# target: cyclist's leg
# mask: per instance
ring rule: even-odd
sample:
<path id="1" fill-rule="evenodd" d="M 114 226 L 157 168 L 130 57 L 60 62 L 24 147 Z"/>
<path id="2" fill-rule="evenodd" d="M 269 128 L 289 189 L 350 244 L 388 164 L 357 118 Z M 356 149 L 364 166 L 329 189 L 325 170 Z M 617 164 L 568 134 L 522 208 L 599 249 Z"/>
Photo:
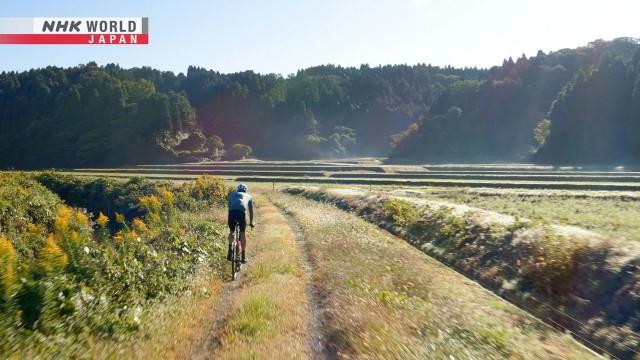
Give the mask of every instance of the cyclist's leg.
<path id="1" fill-rule="evenodd" d="M 234 212 L 230 211 L 228 213 L 228 226 L 230 231 L 229 234 L 228 239 L 229 244 L 231 243 L 234 235 L 235 229 L 236 220 L 233 215 L 233 213 Z"/>
<path id="2" fill-rule="evenodd" d="M 244 215 L 238 220 L 240 220 L 239 224 L 240 230 L 240 242 L 242 253 L 242 261 L 246 263 L 246 255 L 245 251 L 246 247 L 246 215 L 242 214 Z"/>
<path id="3" fill-rule="evenodd" d="M 228 226 L 230 231 L 228 237 L 228 245 L 227 260 L 231 261 L 232 260 L 231 256 L 232 250 L 231 246 L 232 246 L 233 241 L 235 233 L 235 228 L 236 220 L 233 215 L 232 212 L 229 212 L 228 217 Z"/>
<path id="4" fill-rule="evenodd" d="M 240 241 L 242 250 L 244 253 L 246 246 L 246 233 L 245 231 L 241 231 L 240 234 Z"/>

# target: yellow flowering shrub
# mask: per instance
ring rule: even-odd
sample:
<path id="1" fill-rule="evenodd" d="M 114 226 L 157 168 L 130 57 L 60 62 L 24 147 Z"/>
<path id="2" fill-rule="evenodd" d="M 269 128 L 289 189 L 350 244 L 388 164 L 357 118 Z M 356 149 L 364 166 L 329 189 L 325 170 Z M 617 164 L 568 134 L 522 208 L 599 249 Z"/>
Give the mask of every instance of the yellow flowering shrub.
<path id="1" fill-rule="evenodd" d="M 139 311 L 170 295 L 183 294 L 187 282 L 196 274 L 203 265 L 221 269 L 223 262 L 221 245 L 225 238 L 224 227 L 209 220 L 207 211 L 210 204 L 198 202 L 190 196 L 189 187 L 174 188 L 170 183 L 160 183 L 137 179 L 126 182 L 105 179 L 89 180 L 54 174 L 24 175 L 5 175 L 0 172 L 0 200 L 6 210 L 0 216 L 0 255 L 0 349 L 0 359 L 6 352 L 10 357 L 14 348 L 31 350 L 32 338 L 41 345 L 32 353 L 37 355 L 40 349 L 73 357 L 82 353 L 83 347 L 72 347 L 69 353 L 62 351 L 80 334 L 98 338 L 127 336 L 140 326 Z M 57 341 L 39 341 L 50 338 Z M 97 216 L 89 217 L 87 211 Z"/>
<path id="2" fill-rule="evenodd" d="M 45 271 L 50 272 L 61 270 L 65 268 L 68 262 L 68 257 L 66 253 L 61 249 L 57 243 L 56 238 L 54 234 L 50 234 L 48 237 L 45 245 L 38 256 L 38 260 L 39 264 Z"/>
<path id="3" fill-rule="evenodd" d="M 190 187 L 189 191 L 192 197 L 198 200 L 204 200 L 217 203 L 220 203 L 224 201 L 229 193 L 233 188 L 225 184 L 224 180 L 219 177 L 214 177 L 206 175 L 201 175 L 194 182 L 188 185 Z"/>
<path id="4" fill-rule="evenodd" d="M 76 210 L 74 216 L 76 223 L 80 226 L 85 226 L 89 224 L 89 219 L 87 215 L 83 212 L 79 210 Z"/>
<path id="5" fill-rule="evenodd" d="M 163 200 L 163 202 L 168 203 L 173 203 L 175 196 L 171 191 L 164 189 L 163 188 L 160 192 L 160 194 Z"/>
<path id="6" fill-rule="evenodd" d="M 28 224 L 27 227 L 27 232 L 31 234 L 39 234 L 42 230 L 39 225 L 33 224 Z"/>
<path id="7" fill-rule="evenodd" d="M 151 213 L 156 213 L 160 211 L 162 205 L 159 199 L 154 195 L 147 195 L 149 196 L 144 196 L 140 198 L 139 202 L 140 206 L 146 210 Z"/>
<path id="8" fill-rule="evenodd" d="M 65 206 L 61 206 L 55 219 L 54 225 L 55 235 L 58 242 L 62 244 L 68 244 L 72 246 L 78 246 L 86 240 L 91 239 L 91 230 L 88 215 L 80 210 L 75 210 Z"/>
<path id="9" fill-rule="evenodd" d="M 15 282 L 16 276 L 15 272 L 16 258 L 16 253 L 12 242 L 4 237 L 0 236 L 0 300 L 7 297 L 11 288 Z"/>
<path id="10" fill-rule="evenodd" d="M 109 219 L 106 215 L 101 212 L 99 212 L 99 216 L 97 217 L 96 222 L 100 228 L 104 228 L 108 225 L 109 221 Z"/>
<path id="11" fill-rule="evenodd" d="M 125 218 L 123 214 L 116 213 L 116 222 L 120 224 L 125 224 Z"/>
<path id="12" fill-rule="evenodd" d="M 61 206 L 59 210 L 56 218 L 54 227 L 57 232 L 63 232 L 67 230 L 69 226 L 72 219 L 73 214 L 73 210 L 66 206 Z"/>
<path id="13" fill-rule="evenodd" d="M 121 230 L 116 233 L 113 237 L 113 239 L 117 244 L 121 245 L 125 245 L 126 243 L 136 241 L 140 239 L 140 237 L 136 231 L 134 230 Z"/>
<path id="14" fill-rule="evenodd" d="M 143 220 L 139 218 L 135 218 L 132 222 L 133 229 L 138 232 L 142 234 L 148 232 L 148 229 L 144 221 Z"/>

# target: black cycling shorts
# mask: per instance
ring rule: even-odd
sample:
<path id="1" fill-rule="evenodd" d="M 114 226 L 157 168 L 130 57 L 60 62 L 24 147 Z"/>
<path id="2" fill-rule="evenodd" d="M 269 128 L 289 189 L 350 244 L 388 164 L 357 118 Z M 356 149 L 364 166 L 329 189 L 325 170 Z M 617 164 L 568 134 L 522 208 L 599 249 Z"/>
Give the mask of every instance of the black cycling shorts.
<path id="1" fill-rule="evenodd" d="M 242 232 L 244 232 L 246 228 L 246 219 L 245 212 L 241 210 L 230 210 L 228 213 L 228 225 L 230 230 L 234 232 L 236 224 L 239 224 L 241 233 Z"/>

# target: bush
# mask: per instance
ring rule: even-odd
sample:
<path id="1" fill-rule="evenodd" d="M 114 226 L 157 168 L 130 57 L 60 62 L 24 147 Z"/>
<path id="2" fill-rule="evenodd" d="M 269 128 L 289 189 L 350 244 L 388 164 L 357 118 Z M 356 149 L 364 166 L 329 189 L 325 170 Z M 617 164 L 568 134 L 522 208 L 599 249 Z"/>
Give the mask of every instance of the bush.
<path id="1" fill-rule="evenodd" d="M 220 269 L 223 248 L 224 228 L 197 213 L 181 211 L 177 206 L 178 199 L 192 196 L 185 188 L 175 188 L 167 183 L 153 183 L 135 179 L 126 183 L 101 180 L 87 180 L 51 173 L 37 175 L 37 179 L 60 192 L 61 196 L 95 211 L 95 221 L 87 211 L 62 204 L 59 198 L 29 176 L 13 174 L 0 183 L 0 206 L 13 206 L 10 216 L 3 212 L 0 234 L 0 334 L 4 338 L 0 347 L 0 358 L 19 352 L 22 346 L 35 346 L 34 338 L 42 339 L 43 352 L 62 351 L 65 343 L 61 340 L 77 335 L 81 338 L 94 337 L 122 337 L 139 328 L 140 314 L 153 301 L 186 290 L 189 278 L 205 263 Z M 204 179 L 197 183 L 204 191 L 201 199 L 191 198 L 195 209 L 205 208 L 214 199 L 220 199 L 226 188 L 220 179 Z M 17 199 L 32 199 L 21 204 L 7 194 L 19 192 L 18 188 L 26 193 Z"/>
<path id="2" fill-rule="evenodd" d="M 206 175 L 204 175 L 197 178 L 194 182 L 185 184 L 183 190 L 189 193 L 191 197 L 197 200 L 205 201 L 211 204 L 224 204 L 229 193 L 233 191 L 233 187 L 226 184 L 222 178 L 218 177 L 213 177 Z"/>
<path id="3" fill-rule="evenodd" d="M 246 158 L 252 153 L 252 149 L 250 146 L 243 144 L 233 144 L 231 150 L 227 152 L 227 156 L 225 157 L 229 160 L 241 160 Z"/>
<path id="4" fill-rule="evenodd" d="M 390 199 L 384 202 L 384 207 L 385 215 L 397 226 L 403 227 L 413 223 L 417 221 L 419 217 L 419 213 L 415 206 L 406 201 L 398 199 Z"/>
<path id="5" fill-rule="evenodd" d="M 50 227 L 53 223 L 58 208 L 62 203 L 59 198 L 37 182 L 25 175 L 17 173 L 0 173 L 0 232 L 13 235 L 27 232 L 29 226 L 36 225 Z"/>
<path id="6" fill-rule="evenodd" d="M 16 272 L 15 268 L 16 264 L 16 253 L 14 248 L 12 242 L 0 235 L 0 309 L 6 304 L 7 304 L 10 298 L 11 291 L 16 281 Z"/>
<path id="7" fill-rule="evenodd" d="M 536 290 L 547 294 L 561 297 L 568 294 L 574 281 L 573 277 L 575 272 L 577 258 L 582 250 L 582 246 L 576 242 L 561 236 L 552 234 L 550 230 L 545 228 L 544 234 L 538 241 L 534 249 L 531 260 L 527 264 L 524 270 L 524 275 L 525 281 L 530 283 Z"/>
<path id="8" fill-rule="evenodd" d="M 209 153 L 211 159 L 216 161 L 222 159 L 225 153 L 224 146 L 224 142 L 223 144 L 222 138 L 216 135 L 212 135 L 207 141 L 207 145 Z"/>
<path id="9" fill-rule="evenodd" d="M 110 218 L 115 218 L 116 214 L 122 214 L 129 221 L 136 217 L 142 217 L 145 211 L 139 207 L 139 198 L 153 194 L 157 195 L 160 188 L 172 186 L 168 183 L 160 183 L 140 178 L 131 178 L 126 182 L 118 181 L 114 179 L 82 179 L 68 175 L 64 175 L 53 172 L 46 172 L 36 175 L 36 179 L 47 188 L 58 195 L 69 205 L 87 209 L 89 213 L 96 215 L 101 211 Z"/>

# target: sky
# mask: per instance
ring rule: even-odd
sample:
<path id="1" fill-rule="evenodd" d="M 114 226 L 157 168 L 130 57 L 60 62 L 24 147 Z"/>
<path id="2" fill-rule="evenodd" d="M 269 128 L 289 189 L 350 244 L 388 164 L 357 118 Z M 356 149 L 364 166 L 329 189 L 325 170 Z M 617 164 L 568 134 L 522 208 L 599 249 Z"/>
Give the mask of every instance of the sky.
<path id="1" fill-rule="evenodd" d="M 50 65 L 71 66 L 95 60 L 98 64 L 117 63 L 124 67 L 145 66 L 185 73 L 190 64 L 227 73 L 248 70 L 264 73 L 291 74 L 302 68 L 329 63 L 345 66 L 424 63 L 438 65 L 490 67 L 511 56 L 535 55 L 539 49 L 547 52 L 565 48 L 583 46 L 596 39 L 612 39 L 618 37 L 640 37 L 640 0 L 377 0 L 110 0 L 106 1 L 38 0 L 6 0 L 0 11 L 1 17 L 142 17 L 149 17 L 149 45 L 125 46 L 53 45 L 0 45 L 0 70 L 23 70 Z"/>

